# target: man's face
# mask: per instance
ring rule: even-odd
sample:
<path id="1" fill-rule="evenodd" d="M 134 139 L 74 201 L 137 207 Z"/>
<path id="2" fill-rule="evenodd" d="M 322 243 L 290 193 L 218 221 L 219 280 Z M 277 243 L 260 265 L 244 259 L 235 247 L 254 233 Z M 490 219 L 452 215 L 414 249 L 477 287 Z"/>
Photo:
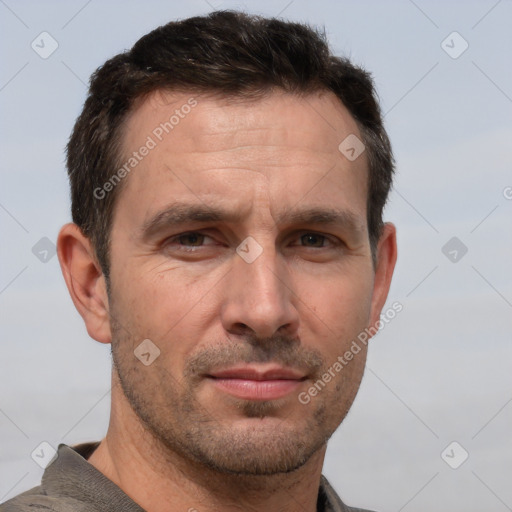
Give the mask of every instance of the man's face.
<path id="1" fill-rule="evenodd" d="M 135 109 L 125 124 L 123 147 L 127 159 L 142 146 L 153 146 L 125 179 L 115 210 L 111 240 L 111 283 L 110 306 L 114 362 L 128 403 L 161 446 L 220 471 L 248 474 L 269 474 L 297 469 L 322 447 L 347 413 L 359 387 L 367 352 L 364 348 L 307 405 L 298 400 L 349 348 L 360 332 L 379 317 L 372 304 L 374 275 L 366 221 L 367 165 L 365 153 L 351 162 L 337 148 L 350 133 L 361 137 L 355 122 L 335 97 L 328 93 L 303 98 L 276 92 L 255 101 L 233 101 L 175 93 L 155 93 Z M 161 351 L 150 365 L 143 364 L 133 352 L 147 338 Z M 172 129 L 157 129 L 174 114 Z"/>

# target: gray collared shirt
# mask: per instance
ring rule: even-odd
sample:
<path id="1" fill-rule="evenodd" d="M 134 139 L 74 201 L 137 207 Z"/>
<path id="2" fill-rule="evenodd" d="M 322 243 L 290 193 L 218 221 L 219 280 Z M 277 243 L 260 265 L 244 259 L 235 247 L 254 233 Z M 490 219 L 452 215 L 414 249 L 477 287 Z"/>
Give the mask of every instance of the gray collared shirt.
<path id="1" fill-rule="evenodd" d="M 42 478 L 41 485 L 23 493 L 0 505 L 0 512 L 33 512 L 37 509 L 58 512 L 146 512 L 115 484 L 89 463 L 87 459 L 97 447 L 99 442 L 82 444 L 72 447 L 63 444 L 59 445 L 57 457 L 45 470 Z M 317 504 L 317 512 L 370 512 L 345 506 L 326 479 L 322 475 Z"/>

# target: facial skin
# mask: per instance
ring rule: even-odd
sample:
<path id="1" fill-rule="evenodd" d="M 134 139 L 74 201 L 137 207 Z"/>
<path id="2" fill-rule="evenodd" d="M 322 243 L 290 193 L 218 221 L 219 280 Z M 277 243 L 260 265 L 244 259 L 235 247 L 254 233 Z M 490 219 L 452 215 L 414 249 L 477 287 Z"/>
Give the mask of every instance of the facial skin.
<path id="1" fill-rule="evenodd" d="M 73 224 L 64 227 L 59 237 L 59 255 L 71 294 L 92 338 L 112 345 L 114 363 L 111 420 L 108 436 L 89 460 L 148 510 L 159 510 L 159 504 L 127 478 L 120 465 L 124 453 L 175 481 L 179 478 L 173 467 L 203 488 L 207 486 L 198 474 L 223 475 L 214 494 L 235 481 L 269 488 L 270 482 L 297 481 L 306 475 L 317 482 L 301 501 L 301 509 L 314 510 L 326 443 L 347 413 L 357 392 L 365 368 L 365 348 L 307 405 L 298 399 L 350 346 L 359 333 L 377 321 L 387 295 L 396 256 L 395 228 L 388 223 L 379 243 L 377 265 L 373 267 L 366 220 L 367 164 L 365 153 L 351 163 L 337 148 L 350 133 L 362 138 L 354 119 L 330 92 L 302 97 L 276 92 L 254 101 L 229 100 L 196 94 L 197 105 L 160 141 L 151 133 L 191 98 L 189 94 L 157 92 L 150 96 L 133 111 L 125 124 L 123 147 L 127 156 L 142 146 L 150 134 L 157 143 L 124 181 L 115 208 L 111 238 L 110 297 L 90 245 Z M 133 353 L 145 338 L 157 346 L 161 354 L 147 367 Z M 253 255 L 258 246 L 263 252 L 250 264 L 236 250 L 238 246 Z M 233 368 L 243 372 L 234 376 L 220 373 Z M 194 208 L 202 217 L 186 219 Z M 255 240 L 249 246 L 241 244 L 248 236 Z M 220 217 L 204 218 L 214 209 Z"/>

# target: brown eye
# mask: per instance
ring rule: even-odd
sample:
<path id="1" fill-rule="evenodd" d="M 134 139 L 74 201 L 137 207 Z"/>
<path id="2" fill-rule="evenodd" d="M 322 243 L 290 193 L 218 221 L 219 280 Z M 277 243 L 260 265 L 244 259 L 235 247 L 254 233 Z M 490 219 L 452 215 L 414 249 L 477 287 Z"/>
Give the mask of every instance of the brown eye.
<path id="1" fill-rule="evenodd" d="M 205 235 L 200 233 L 196 233 L 192 232 L 193 233 L 188 233 L 180 235 L 177 239 L 180 244 L 187 246 L 201 246 L 204 241 Z"/>
<path id="2" fill-rule="evenodd" d="M 323 247 L 326 238 L 325 236 L 313 233 L 309 233 L 301 236 L 301 241 L 305 246 L 312 247 Z"/>

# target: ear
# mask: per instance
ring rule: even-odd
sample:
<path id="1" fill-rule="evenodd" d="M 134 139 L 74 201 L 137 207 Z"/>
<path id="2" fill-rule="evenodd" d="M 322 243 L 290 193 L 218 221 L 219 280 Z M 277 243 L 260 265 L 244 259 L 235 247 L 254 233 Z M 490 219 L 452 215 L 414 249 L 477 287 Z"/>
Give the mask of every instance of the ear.
<path id="1" fill-rule="evenodd" d="M 385 223 L 377 247 L 377 254 L 373 293 L 370 320 L 370 326 L 374 326 L 378 321 L 387 298 L 397 257 L 396 227 L 391 223 Z"/>
<path id="2" fill-rule="evenodd" d="M 82 232 L 76 224 L 70 223 L 63 226 L 59 233 L 57 244 L 57 252 L 62 272 L 69 292 L 74 304 L 84 321 L 89 335 L 94 339 L 102 343 L 111 343 L 111 335 L 108 298 L 106 288 L 106 281 L 90 241 Z"/>

